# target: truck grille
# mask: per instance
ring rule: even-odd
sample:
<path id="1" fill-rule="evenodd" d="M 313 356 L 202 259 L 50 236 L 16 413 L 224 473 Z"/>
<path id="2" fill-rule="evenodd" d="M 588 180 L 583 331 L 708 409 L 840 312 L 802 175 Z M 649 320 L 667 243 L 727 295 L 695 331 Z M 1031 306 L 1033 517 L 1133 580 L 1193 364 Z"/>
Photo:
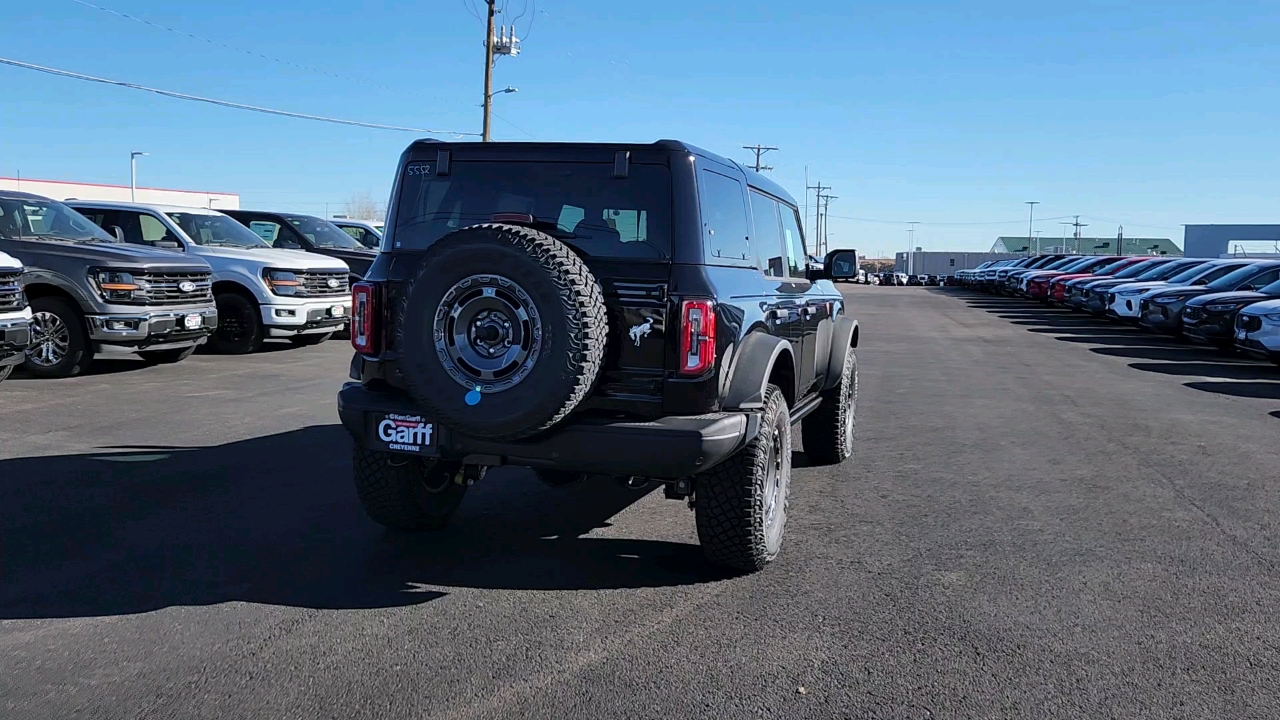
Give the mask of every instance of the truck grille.
<path id="1" fill-rule="evenodd" d="M 0 273 L 0 312 L 4 312 L 22 309 L 26 304 L 20 283 L 21 273 L 15 272 Z"/>
<path id="2" fill-rule="evenodd" d="M 307 272 L 295 272 L 298 281 L 302 283 L 306 296 L 312 297 L 345 296 L 350 292 L 347 271 L 309 271 Z M 331 286 L 330 280 L 337 280 L 336 286 Z"/>
<path id="3" fill-rule="evenodd" d="M 1198 320 L 1202 318 L 1203 314 L 1202 310 L 1198 307 L 1186 307 L 1183 311 L 1183 316 L 1184 320 Z"/>
<path id="4" fill-rule="evenodd" d="M 150 305 L 160 305 L 198 303 L 212 300 L 211 285 L 211 274 L 207 272 L 190 271 L 156 272 L 133 275 L 134 279 L 141 289 L 134 294 L 138 299 Z M 184 290 L 182 286 L 189 282 L 192 289 Z"/>

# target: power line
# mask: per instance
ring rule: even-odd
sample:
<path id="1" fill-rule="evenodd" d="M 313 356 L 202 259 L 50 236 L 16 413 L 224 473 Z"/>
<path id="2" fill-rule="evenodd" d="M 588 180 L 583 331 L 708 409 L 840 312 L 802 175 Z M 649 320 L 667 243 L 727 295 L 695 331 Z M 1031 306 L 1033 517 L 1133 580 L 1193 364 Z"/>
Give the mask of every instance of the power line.
<path id="1" fill-rule="evenodd" d="M 393 87 L 351 76 L 331 72 L 230 44 L 164 25 L 83 0 L 70 0 L 83 6 L 184 37 L 196 40 L 231 51 L 262 59 L 296 69 L 379 89 L 444 102 L 443 98 L 423 95 L 410 89 Z M 491 113 L 495 117 L 531 139 L 536 139 L 534 135 L 497 113 Z M 483 19 L 474 9 L 474 0 L 462 0 L 466 9 L 478 19 Z"/>
<path id="2" fill-rule="evenodd" d="M 1021 224 L 1024 220 L 1017 220 L 982 222 L 923 222 L 864 218 L 847 216 L 831 215 L 827 217 L 858 222 L 899 225 L 914 222 L 919 225 L 932 226 L 975 226 Z M 1057 216 L 1059 217 L 1042 218 L 1041 221 L 1047 221 L 1063 219 L 1072 216 Z"/>
<path id="3" fill-rule="evenodd" d="M 475 136 L 479 133 L 438 130 L 371 123 L 320 116 L 268 108 L 197 96 L 144 86 L 132 83 L 102 78 L 23 62 L 0 57 L 0 64 L 32 70 L 53 75 L 148 92 L 177 99 L 206 103 L 223 107 L 279 116 L 375 129 L 442 135 L 446 134 L 456 137 Z"/>

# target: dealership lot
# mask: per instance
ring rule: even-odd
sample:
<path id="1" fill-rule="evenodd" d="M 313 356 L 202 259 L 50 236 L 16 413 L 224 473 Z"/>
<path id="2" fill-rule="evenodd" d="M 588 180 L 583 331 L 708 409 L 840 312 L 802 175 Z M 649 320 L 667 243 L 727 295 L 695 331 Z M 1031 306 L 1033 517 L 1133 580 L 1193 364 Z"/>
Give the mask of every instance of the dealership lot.
<path id="1" fill-rule="evenodd" d="M 610 485 L 553 491 L 517 471 L 495 471 L 474 488 L 448 531 L 415 537 L 388 535 L 362 516 L 351 486 L 348 437 L 337 425 L 333 396 L 345 377 L 350 350 L 342 341 L 236 357 L 195 356 L 174 366 L 100 363 L 86 376 L 56 382 L 11 378 L 0 393 L 0 717 L 586 717 L 663 716 L 879 717 L 1074 716 L 1266 717 L 1280 712 L 1280 613 L 1280 369 L 1018 302 L 940 288 L 843 286 L 862 325 L 858 446 L 854 460 L 833 469 L 795 470 L 786 546 L 778 562 L 757 576 L 731 577 L 705 567 L 683 505 Z"/>

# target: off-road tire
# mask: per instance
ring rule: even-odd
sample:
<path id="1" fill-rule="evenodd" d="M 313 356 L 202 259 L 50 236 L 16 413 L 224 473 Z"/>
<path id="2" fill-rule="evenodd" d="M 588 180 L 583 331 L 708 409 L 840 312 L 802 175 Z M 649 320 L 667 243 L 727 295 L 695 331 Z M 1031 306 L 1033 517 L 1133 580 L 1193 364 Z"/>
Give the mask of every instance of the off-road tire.
<path id="1" fill-rule="evenodd" d="M 437 530 L 444 527 L 459 506 L 468 487 L 453 480 L 458 468 L 457 464 L 421 459 L 416 457 L 366 449 L 356 446 L 353 452 L 353 473 L 358 497 L 365 512 L 374 521 L 388 528 L 403 531 Z"/>
<path id="2" fill-rule="evenodd" d="M 189 357 L 194 353 L 197 346 L 193 345 L 185 348 L 148 351 L 142 351 L 137 353 L 143 360 L 152 365 L 171 364 L 183 361 Z"/>
<path id="3" fill-rule="evenodd" d="M 843 462 L 853 455 L 856 426 L 856 405 L 858 390 L 858 373 L 856 353 L 851 346 L 846 352 L 842 375 L 838 384 L 822 392 L 820 405 L 800 422 L 806 459 L 814 465 L 833 465 Z"/>
<path id="4" fill-rule="evenodd" d="M 44 312 L 56 315 L 68 331 L 68 349 L 62 360 L 52 366 L 40 366 L 31 361 L 29 354 L 23 368 L 34 377 L 45 378 L 64 378 L 78 375 L 88 368 L 95 356 L 82 315 L 78 307 L 68 300 L 58 297 L 42 297 L 30 300 L 30 306 L 33 313 L 40 313 Z"/>
<path id="5" fill-rule="evenodd" d="M 265 334 L 259 307 L 255 301 L 238 292 L 224 292 L 217 295 L 215 299 L 219 321 L 218 326 L 208 339 L 207 348 L 215 354 L 236 355 L 250 354 L 261 350 Z"/>
<path id="6" fill-rule="evenodd" d="M 506 442 L 526 438 L 551 428 L 567 416 L 595 387 L 604 359 L 608 327 L 601 286 L 583 262 L 568 246 L 543 232 L 515 225 L 485 224 L 460 229 L 434 243 L 426 253 L 397 310 L 397 346 L 403 359 L 400 366 L 406 389 L 417 404 L 454 431 L 477 438 Z M 508 389 L 481 395 L 481 403 L 467 404 L 468 389 L 450 375 L 439 356 L 432 328 L 436 312 L 451 287 L 471 276 L 499 276 L 518 284 L 537 308 L 542 328 L 541 349 L 527 376 Z"/>
<path id="7" fill-rule="evenodd" d="M 695 517 L 698 536 L 705 556 L 710 562 L 745 572 L 759 571 L 776 558 L 781 547 L 790 477 L 791 425 L 789 411 L 781 391 L 775 385 L 767 385 L 765 405 L 759 434 L 735 455 L 695 478 Z M 781 486 L 776 498 L 780 515 L 772 526 L 765 520 L 769 495 L 769 463 L 775 451 L 781 459 Z M 781 441 L 781 447 L 775 447 L 775 436 Z"/>
<path id="8" fill-rule="evenodd" d="M 325 333 L 323 334 L 316 334 L 300 335 L 291 337 L 290 341 L 294 346 L 305 347 L 318 345 L 332 338 L 335 333 Z"/>

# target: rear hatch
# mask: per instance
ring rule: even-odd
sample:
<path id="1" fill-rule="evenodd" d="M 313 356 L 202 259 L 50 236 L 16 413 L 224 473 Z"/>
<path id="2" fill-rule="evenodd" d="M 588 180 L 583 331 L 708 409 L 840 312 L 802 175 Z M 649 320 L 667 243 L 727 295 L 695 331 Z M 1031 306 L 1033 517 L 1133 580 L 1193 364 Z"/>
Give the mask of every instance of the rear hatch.
<path id="1" fill-rule="evenodd" d="M 389 300 L 396 303 L 422 255 L 437 239 L 464 227 L 493 221 L 530 226 L 554 236 L 576 251 L 600 283 L 610 318 L 605 362 L 596 392 L 579 407 L 651 414 L 660 412 L 662 385 L 670 353 L 667 347 L 668 295 L 672 258 L 672 180 L 666 152 L 633 152 L 624 177 L 617 177 L 613 148 L 583 148 L 564 157 L 523 159 L 482 147 L 454 146 L 444 175 L 435 149 L 420 160 L 410 157 L 401 170 L 387 237 L 394 260 L 388 275 Z"/>

